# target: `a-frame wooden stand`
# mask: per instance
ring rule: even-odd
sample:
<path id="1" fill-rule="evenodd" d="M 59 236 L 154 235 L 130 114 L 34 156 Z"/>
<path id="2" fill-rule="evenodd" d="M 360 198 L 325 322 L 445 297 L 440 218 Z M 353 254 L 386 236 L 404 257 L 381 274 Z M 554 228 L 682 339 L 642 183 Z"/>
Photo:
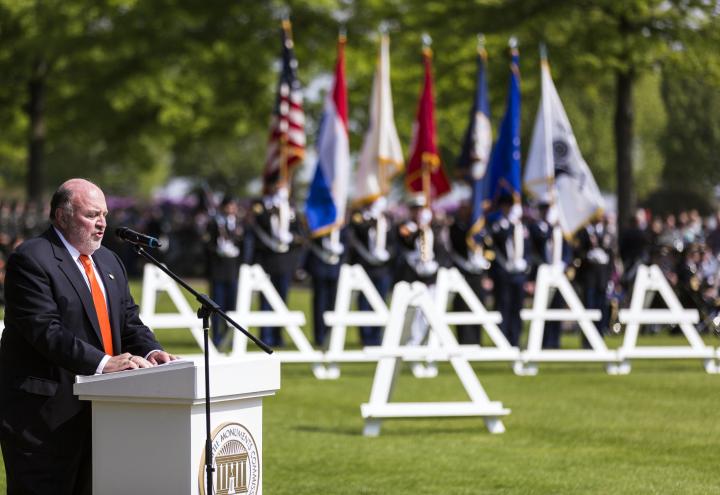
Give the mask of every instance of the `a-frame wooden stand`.
<path id="1" fill-rule="evenodd" d="M 189 302 L 183 295 L 178 284 L 157 267 L 149 263 L 144 265 L 141 302 L 140 307 L 140 317 L 145 324 L 152 329 L 169 329 L 188 328 L 200 349 L 204 347 L 204 339 L 202 323 L 190 306 Z M 160 292 L 166 292 L 178 313 L 157 313 L 157 297 Z M 218 355 L 217 350 L 210 339 L 208 351 L 209 350 L 211 359 Z"/>
<path id="2" fill-rule="evenodd" d="M 630 308 L 619 311 L 619 321 L 626 325 L 623 344 L 619 351 L 621 361 L 618 372 L 626 375 L 631 369 L 630 359 L 672 359 L 693 358 L 702 359 L 705 370 L 709 373 L 719 373 L 715 348 L 705 345 L 694 325 L 700 320 L 697 309 L 684 309 L 659 267 L 655 265 L 649 266 L 639 265 L 634 284 Z M 640 325 L 652 323 L 667 324 L 678 324 L 688 342 L 689 346 L 636 346 Z M 647 308 L 656 293 L 659 294 L 667 305 L 667 309 Z"/>
<path id="3" fill-rule="evenodd" d="M 331 329 L 327 351 L 325 355 L 326 366 L 323 373 L 316 371 L 316 377 L 323 379 L 337 379 L 340 375 L 339 362 L 375 362 L 378 358 L 377 352 L 372 352 L 371 348 L 367 347 L 359 351 L 349 351 L 345 349 L 348 326 L 376 326 L 385 327 L 389 318 L 389 311 L 384 301 L 361 265 L 342 265 L 340 272 L 334 310 L 323 313 L 325 322 Z M 352 297 L 354 292 L 362 293 L 366 298 L 372 309 L 371 311 L 352 311 Z"/>
<path id="4" fill-rule="evenodd" d="M 277 327 L 285 329 L 297 350 L 293 351 L 278 351 L 277 356 L 283 362 L 312 363 L 314 373 L 322 373 L 322 352 L 318 351 L 313 348 L 301 327 L 305 324 L 305 316 L 302 311 L 290 311 L 280 296 L 269 278 L 260 265 L 242 265 L 240 269 L 236 309 L 228 313 L 232 318 L 245 327 Z M 239 356 L 245 354 L 247 350 L 247 337 L 237 332 L 233 341 L 232 356 Z M 255 293 L 263 294 L 271 309 L 267 311 L 253 310 L 253 297 Z"/>
<path id="5" fill-rule="evenodd" d="M 500 418 L 510 413 L 500 402 L 491 402 L 448 326 L 444 322 L 435 303 L 429 295 L 427 287 L 420 283 L 409 284 L 402 282 L 396 285 L 393 292 L 389 323 L 386 328 L 369 401 L 361 406 L 361 413 L 365 420 L 364 435 L 369 436 L 379 436 L 383 419 L 396 418 L 447 417 L 482 417 L 490 433 L 504 433 L 504 426 Z M 391 403 L 390 399 L 403 361 L 417 361 L 421 359 L 429 359 L 435 361 L 450 361 L 470 399 L 465 402 L 419 402 Z M 421 311 L 427 320 L 430 334 L 436 334 L 438 347 L 404 345 L 409 332 L 408 311 Z"/>
<path id="6" fill-rule="evenodd" d="M 532 309 L 521 311 L 521 319 L 531 321 L 527 349 L 522 354 L 522 365 L 515 365 L 515 373 L 522 375 L 536 375 L 538 370 L 537 362 L 600 362 L 607 363 L 607 373 L 615 374 L 617 365 L 617 353 L 609 350 L 593 322 L 601 319 L 601 312 L 597 310 L 589 310 L 585 308 L 566 276 L 561 265 L 539 265 L 537 276 Z M 542 349 L 545 321 L 577 321 L 592 349 L 574 350 L 550 350 Z M 567 309 L 550 309 L 549 305 L 556 290 L 560 293 L 568 307 Z"/>

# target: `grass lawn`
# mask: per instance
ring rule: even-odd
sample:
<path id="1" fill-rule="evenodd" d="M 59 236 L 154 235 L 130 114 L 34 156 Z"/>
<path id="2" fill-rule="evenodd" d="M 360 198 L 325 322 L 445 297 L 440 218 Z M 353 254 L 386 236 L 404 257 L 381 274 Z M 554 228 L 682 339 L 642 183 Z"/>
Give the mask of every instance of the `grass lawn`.
<path id="1" fill-rule="evenodd" d="M 368 400 L 375 368 L 372 364 L 343 365 L 339 381 L 317 381 L 307 365 L 283 365 L 281 391 L 264 402 L 264 492 L 270 494 L 612 494 L 719 493 L 720 475 L 714 455 L 720 435 L 720 423 L 717 418 L 720 377 L 705 374 L 700 361 L 634 361 L 630 376 L 608 376 L 600 364 L 541 364 L 538 377 L 515 377 L 507 363 L 474 365 L 476 372 L 491 399 L 500 401 L 513 412 L 504 421 L 507 432 L 501 435 L 488 434 L 481 419 L 394 420 L 385 422 L 379 438 L 363 438 L 359 404 Z M 467 400 L 461 385 L 449 365 L 441 365 L 438 378 L 418 380 L 405 370 L 401 375 L 393 397 L 399 401 Z M 200 352 L 188 331 L 158 331 L 160 341 L 174 353 Z M 684 339 L 663 334 L 641 337 L 640 345 L 682 345 Z M 297 309 L 308 308 L 308 293 L 298 289 L 291 294 L 290 307 Z M 578 337 L 570 335 L 563 344 L 576 348 Z M 622 337 L 609 337 L 608 344 L 617 348 Z M 706 342 L 718 346 L 716 337 L 706 336 Z M 0 477 L 0 491 L 4 493 L 4 471 Z M 132 290 L 139 295 L 137 283 Z"/>

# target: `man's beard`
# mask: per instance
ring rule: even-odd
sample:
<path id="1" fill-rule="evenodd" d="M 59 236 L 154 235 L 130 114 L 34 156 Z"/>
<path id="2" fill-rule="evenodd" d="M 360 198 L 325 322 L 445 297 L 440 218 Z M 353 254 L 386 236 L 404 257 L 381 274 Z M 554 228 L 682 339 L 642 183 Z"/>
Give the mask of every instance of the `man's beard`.
<path id="1" fill-rule="evenodd" d="M 101 239 L 97 239 L 91 234 L 89 234 L 82 229 L 74 226 L 70 228 L 70 235 L 76 245 L 75 247 L 83 254 L 90 255 L 96 251 L 101 245 Z"/>

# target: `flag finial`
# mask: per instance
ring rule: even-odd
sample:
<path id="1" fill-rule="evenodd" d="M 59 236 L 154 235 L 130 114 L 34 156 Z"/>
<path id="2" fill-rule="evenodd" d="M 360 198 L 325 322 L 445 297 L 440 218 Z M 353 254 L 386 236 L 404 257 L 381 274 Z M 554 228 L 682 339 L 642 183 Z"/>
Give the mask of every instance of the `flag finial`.
<path id="1" fill-rule="evenodd" d="M 486 39 L 484 34 L 482 33 L 478 33 L 477 36 L 477 51 L 480 56 L 484 59 L 488 58 L 487 57 L 487 52 L 485 47 L 486 45 Z"/>
<path id="2" fill-rule="evenodd" d="M 509 48 L 510 56 L 514 58 L 518 56 L 519 56 L 518 44 L 518 40 L 516 36 L 515 37 L 514 35 L 509 38 L 508 43 Z"/>
<path id="3" fill-rule="evenodd" d="M 423 33 L 422 36 L 422 42 L 423 46 L 422 51 L 423 55 L 427 56 L 428 57 L 432 57 L 432 50 L 431 46 L 432 44 L 432 40 L 431 36 L 427 33 Z"/>
<path id="4" fill-rule="evenodd" d="M 277 14 L 280 18 L 281 21 L 285 21 L 290 19 L 290 15 L 291 11 L 290 7 L 286 5 L 283 5 L 278 9 Z"/>

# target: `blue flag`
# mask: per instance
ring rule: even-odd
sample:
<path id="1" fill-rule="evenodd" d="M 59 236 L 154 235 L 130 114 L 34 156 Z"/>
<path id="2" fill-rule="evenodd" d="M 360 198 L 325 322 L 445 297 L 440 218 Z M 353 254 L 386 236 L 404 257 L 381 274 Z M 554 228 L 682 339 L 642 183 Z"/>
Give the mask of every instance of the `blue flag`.
<path id="1" fill-rule="evenodd" d="M 469 233 L 471 237 L 480 232 L 484 226 L 485 179 L 492 146 L 492 130 L 490 122 L 490 111 L 487 82 L 485 67 L 487 60 L 487 53 L 483 47 L 478 48 L 476 86 L 473 104 L 470 113 L 468 126 L 465 133 L 461 153 L 457 163 L 457 167 L 472 188 L 472 199 L 471 228 Z"/>
<path id="2" fill-rule="evenodd" d="M 498 138 L 492 150 L 488 168 L 485 195 L 486 210 L 491 212 L 497 209 L 498 201 L 502 198 L 511 198 L 514 205 L 519 205 L 521 200 L 521 143 L 520 139 L 521 117 L 521 98 L 520 85 L 519 54 L 516 48 L 512 46 L 511 53 L 509 90 L 506 111 L 503 118 Z"/>

